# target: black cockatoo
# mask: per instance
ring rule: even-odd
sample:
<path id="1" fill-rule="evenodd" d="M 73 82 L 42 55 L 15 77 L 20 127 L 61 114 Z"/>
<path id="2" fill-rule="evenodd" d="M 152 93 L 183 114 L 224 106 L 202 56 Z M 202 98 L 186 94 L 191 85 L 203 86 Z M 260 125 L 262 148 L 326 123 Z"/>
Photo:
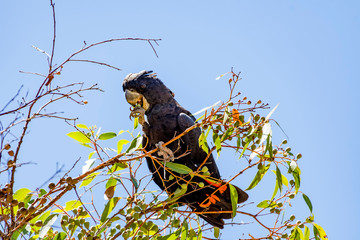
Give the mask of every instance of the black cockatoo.
<path id="1" fill-rule="evenodd" d="M 224 224 L 223 219 L 228 219 L 232 217 L 232 208 L 229 184 L 222 180 L 216 163 L 212 155 L 205 161 L 207 154 L 199 145 L 198 140 L 201 133 L 200 128 L 195 128 L 177 140 L 165 146 L 162 145 L 195 124 L 195 119 L 190 112 L 183 108 L 174 98 L 173 92 L 166 87 L 152 72 L 144 70 L 138 73 L 130 74 L 125 77 L 123 84 L 123 88 L 127 102 L 133 106 L 130 116 L 134 116 L 139 117 L 139 121 L 143 129 L 143 146 L 147 152 L 159 147 L 160 151 L 154 153 L 152 158 L 148 157 L 146 158 L 149 169 L 152 173 L 154 182 L 171 196 L 175 196 L 179 192 L 185 193 L 175 201 L 181 204 L 186 204 L 201 217 L 213 226 L 223 228 Z M 165 172 L 166 162 L 171 162 L 185 165 L 193 171 L 200 171 L 204 176 L 198 175 L 180 174 L 167 168 Z M 248 199 L 248 195 L 238 187 L 234 186 L 238 194 L 238 203 L 242 203 Z"/>

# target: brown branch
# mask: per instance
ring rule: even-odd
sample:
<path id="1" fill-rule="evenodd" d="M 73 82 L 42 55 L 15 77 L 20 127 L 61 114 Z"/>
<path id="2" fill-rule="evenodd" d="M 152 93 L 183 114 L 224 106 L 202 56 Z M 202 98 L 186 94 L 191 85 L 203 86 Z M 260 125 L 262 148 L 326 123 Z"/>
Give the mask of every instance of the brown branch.
<path id="1" fill-rule="evenodd" d="M 102 65 L 115 69 L 119 71 L 121 71 L 121 69 L 113 66 L 106 63 L 100 62 L 89 60 L 74 59 L 70 59 L 69 61 L 78 62 L 85 62 L 92 63 L 100 65 Z"/>
<path id="2" fill-rule="evenodd" d="M 56 32 L 56 25 L 55 8 L 55 3 L 53 3 L 53 0 L 50 0 L 50 3 L 52 8 L 53 24 L 53 37 L 52 48 L 50 60 L 49 65 L 49 75 L 52 70 L 52 66 L 53 60 L 55 49 Z"/>

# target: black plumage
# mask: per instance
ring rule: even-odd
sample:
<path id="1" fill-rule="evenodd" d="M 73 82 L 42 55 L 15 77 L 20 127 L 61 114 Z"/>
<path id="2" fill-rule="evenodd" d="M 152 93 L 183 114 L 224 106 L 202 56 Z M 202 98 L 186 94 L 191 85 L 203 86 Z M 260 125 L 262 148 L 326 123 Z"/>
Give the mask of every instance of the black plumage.
<path id="1" fill-rule="evenodd" d="M 232 208 L 229 187 L 221 178 L 217 165 L 212 155 L 203 163 L 208 155 L 199 147 L 198 140 L 201 133 L 200 128 L 195 128 L 187 134 L 166 146 L 174 153 L 174 162 L 185 165 L 194 171 L 197 171 L 200 165 L 207 167 L 210 176 L 206 178 L 196 176 L 182 175 L 181 178 L 176 177 L 171 179 L 169 171 L 165 171 L 162 164 L 149 157 L 146 158 L 149 169 L 153 174 L 153 179 L 156 184 L 170 195 L 174 193 L 182 184 L 186 183 L 187 191 L 177 202 L 188 205 L 196 213 L 209 223 L 216 227 L 223 228 L 224 224 L 223 219 L 228 219 L 232 217 Z M 135 74 L 129 74 L 125 79 L 123 83 L 123 89 L 126 93 L 126 97 L 129 103 L 133 105 L 137 109 L 144 108 L 147 120 L 139 121 L 142 123 L 144 136 L 143 141 L 143 145 L 147 151 L 155 149 L 160 141 L 165 143 L 195 124 L 195 119 L 190 112 L 185 109 L 175 100 L 174 95 L 151 71 L 142 71 Z M 239 188 L 235 186 L 238 193 L 238 203 L 245 202 L 249 196 Z M 177 172 L 171 172 L 176 176 L 180 176 Z M 200 182 L 204 183 L 204 186 L 199 185 Z M 228 211 L 228 213 L 222 213 L 222 211 Z M 155 154 L 157 158 L 161 157 Z M 213 212 L 208 214 L 205 212 Z"/>

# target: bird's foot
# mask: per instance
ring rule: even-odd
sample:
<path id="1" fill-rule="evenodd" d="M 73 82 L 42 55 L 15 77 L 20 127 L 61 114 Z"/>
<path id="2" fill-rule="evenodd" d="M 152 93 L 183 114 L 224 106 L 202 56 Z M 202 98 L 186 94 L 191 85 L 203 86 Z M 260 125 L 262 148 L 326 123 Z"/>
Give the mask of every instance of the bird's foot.
<path id="1" fill-rule="evenodd" d="M 162 145 L 165 143 L 161 141 L 158 143 L 154 145 L 158 148 L 159 148 L 158 155 L 163 157 L 165 163 L 166 162 L 173 161 L 174 159 L 174 154 L 172 150 Z"/>
<path id="2" fill-rule="evenodd" d="M 163 157 L 164 163 L 164 168 L 163 176 L 165 180 L 166 178 L 166 162 L 173 161 L 174 159 L 174 154 L 172 150 L 162 145 L 165 143 L 161 141 L 154 145 L 158 148 L 159 148 L 158 155 Z"/>
<path id="3" fill-rule="evenodd" d="M 145 109 L 139 106 L 138 106 L 131 109 L 130 107 L 130 110 L 131 112 L 129 117 L 131 121 L 131 118 L 135 118 L 137 117 L 138 119 L 140 124 L 143 125 L 145 121 L 144 114 L 145 116 Z"/>

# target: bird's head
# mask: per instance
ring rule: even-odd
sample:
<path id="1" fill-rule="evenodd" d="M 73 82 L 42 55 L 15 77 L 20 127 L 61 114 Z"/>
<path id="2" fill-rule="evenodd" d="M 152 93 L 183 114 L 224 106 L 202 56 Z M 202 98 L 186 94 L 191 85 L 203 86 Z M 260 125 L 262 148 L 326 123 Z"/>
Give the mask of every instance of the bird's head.
<path id="1" fill-rule="evenodd" d="M 152 106 L 156 104 L 166 103 L 174 101 L 174 94 L 164 85 L 162 81 L 157 78 L 155 74 L 152 74 L 152 71 L 147 71 L 143 70 L 138 73 L 131 73 L 126 76 L 123 82 L 123 88 L 127 102 L 133 106 L 140 106 L 147 111 Z"/>

